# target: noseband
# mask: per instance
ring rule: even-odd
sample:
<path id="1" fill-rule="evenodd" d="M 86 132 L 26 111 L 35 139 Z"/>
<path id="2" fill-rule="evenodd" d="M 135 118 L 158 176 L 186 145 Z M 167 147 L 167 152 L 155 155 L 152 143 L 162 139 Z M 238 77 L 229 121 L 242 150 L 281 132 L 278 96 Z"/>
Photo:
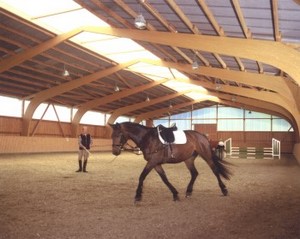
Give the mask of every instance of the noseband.
<path id="1" fill-rule="evenodd" d="M 126 142 L 126 139 L 123 134 L 121 134 L 120 139 L 120 140 L 119 144 L 112 144 L 113 147 L 117 147 L 121 150 L 122 150 Z"/>

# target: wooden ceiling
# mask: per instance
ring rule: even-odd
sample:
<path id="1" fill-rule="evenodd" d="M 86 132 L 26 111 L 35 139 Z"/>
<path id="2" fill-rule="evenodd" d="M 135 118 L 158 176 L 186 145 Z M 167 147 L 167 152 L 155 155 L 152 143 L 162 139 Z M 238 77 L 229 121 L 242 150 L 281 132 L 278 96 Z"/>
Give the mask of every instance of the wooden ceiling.
<path id="1" fill-rule="evenodd" d="M 2 8 L 0 14 L 0 94 L 33 101 L 32 111 L 42 102 L 47 102 L 79 108 L 79 113 L 75 118 L 77 122 L 88 109 L 112 114 L 112 122 L 119 114 L 135 117 L 139 119 L 158 118 L 166 115 L 184 112 L 217 104 L 221 104 L 264 112 L 281 116 L 290 121 L 297 132 L 300 125 L 300 94 L 299 90 L 300 80 L 300 6 L 297 1 L 283 0 L 265 0 L 261 1 L 247 0 L 175 0 L 146 0 L 142 1 L 132 0 L 76 0 L 75 2 L 109 24 L 113 28 L 99 28 L 88 26 L 58 36 Z M 68 40 L 80 31 L 94 32 L 132 39 L 160 58 L 161 62 L 147 59 L 134 59 L 139 61 L 177 69 L 189 77 L 189 83 L 202 86 L 208 90 L 208 94 L 220 98 L 216 102 L 208 99 L 196 101 L 163 85 L 165 79 L 158 83 L 138 73 L 129 71 L 127 67 L 132 64 L 131 59 L 127 63 L 119 64 L 110 60 L 107 56 L 97 54 Z M 141 12 L 147 21 L 147 29 L 138 31 L 134 26 L 134 19 Z M 196 57 L 200 67 L 194 71 L 191 66 Z M 65 78 L 61 73 L 65 66 L 71 75 Z M 30 118 L 33 112 L 26 112 L 25 117 Z M 114 89 L 116 84 L 121 89 L 118 93 Z M 150 102 L 145 102 L 146 95 L 150 98 Z"/>

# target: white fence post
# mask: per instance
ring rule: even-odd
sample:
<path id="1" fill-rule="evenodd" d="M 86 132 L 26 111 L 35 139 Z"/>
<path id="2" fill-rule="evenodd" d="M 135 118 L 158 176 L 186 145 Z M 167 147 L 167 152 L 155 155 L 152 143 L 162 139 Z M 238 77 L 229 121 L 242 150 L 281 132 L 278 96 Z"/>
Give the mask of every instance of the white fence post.
<path id="1" fill-rule="evenodd" d="M 281 142 L 278 140 L 274 138 L 272 138 L 272 157 L 278 157 L 280 160 L 281 152 Z"/>
<path id="2" fill-rule="evenodd" d="M 232 138 L 228 138 L 228 139 L 224 141 L 225 146 L 226 154 L 231 155 L 232 155 Z"/>

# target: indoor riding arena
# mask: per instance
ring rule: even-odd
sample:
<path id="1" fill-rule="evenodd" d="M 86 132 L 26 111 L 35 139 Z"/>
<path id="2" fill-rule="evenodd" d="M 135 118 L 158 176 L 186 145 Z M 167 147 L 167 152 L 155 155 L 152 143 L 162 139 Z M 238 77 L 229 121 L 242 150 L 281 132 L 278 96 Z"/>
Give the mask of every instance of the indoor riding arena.
<path id="1" fill-rule="evenodd" d="M 300 239 L 300 0 L 266 0 L 258 1 L 236 0 L 113 0 L 94 0 L 28 1 L 1 0 L 0 5 L 0 234 L 0 239 L 94 239 L 98 238 L 177 239 L 211 238 L 216 239 Z"/>

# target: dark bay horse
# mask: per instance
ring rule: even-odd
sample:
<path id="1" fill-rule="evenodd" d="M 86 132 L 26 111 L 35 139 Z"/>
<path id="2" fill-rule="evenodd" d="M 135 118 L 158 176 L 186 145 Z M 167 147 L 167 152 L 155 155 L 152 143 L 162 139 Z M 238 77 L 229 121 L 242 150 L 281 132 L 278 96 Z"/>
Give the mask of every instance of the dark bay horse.
<path id="1" fill-rule="evenodd" d="M 191 130 L 184 131 L 187 138 L 186 144 L 172 144 L 172 158 L 168 152 L 169 146 L 164 144 L 159 140 L 157 127 L 147 127 L 136 123 L 128 122 L 124 122 L 122 123 L 110 124 L 113 130 L 111 135 L 112 139 L 112 153 L 116 156 L 120 154 L 126 142 L 130 139 L 140 148 L 147 163 L 145 167 L 140 175 L 135 197 L 135 202 L 141 201 L 142 197 L 142 193 L 143 183 L 146 177 L 153 168 L 160 176 L 162 180 L 167 186 L 172 193 L 174 201 L 179 200 L 178 193 L 174 186 L 169 181 L 161 164 L 170 163 L 177 163 L 184 162 L 189 170 L 191 175 L 191 179 L 187 187 L 186 193 L 186 197 L 192 196 L 193 185 L 198 175 L 198 172 L 194 164 L 194 160 L 198 155 L 205 160 L 215 175 L 217 179 L 220 189 L 225 197 L 228 193 L 227 189 L 220 177 L 229 180 L 231 173 L 226 164 L 230 164 L 220 159 L 217 155 L 213 154 L 210 144 L 206 136 L 198 132 Z"/>

